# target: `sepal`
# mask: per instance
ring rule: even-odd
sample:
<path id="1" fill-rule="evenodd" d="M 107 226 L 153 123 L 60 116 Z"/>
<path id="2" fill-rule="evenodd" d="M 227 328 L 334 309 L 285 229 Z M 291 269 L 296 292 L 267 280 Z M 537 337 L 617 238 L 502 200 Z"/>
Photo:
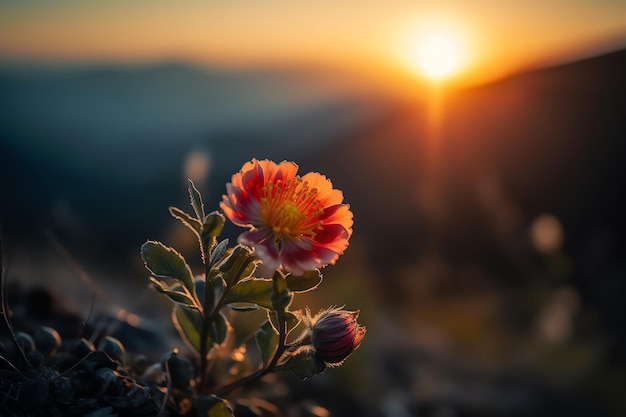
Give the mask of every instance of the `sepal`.
<path id="1" fill-rule="evenodd" d="M 325 364 L 312 349 L 302 349 L 291 355 L 284 363 L 284 368 L 288 369 L 298 377 L 303 380 L 310 378 L 323 372 L 326 368 Z"/>

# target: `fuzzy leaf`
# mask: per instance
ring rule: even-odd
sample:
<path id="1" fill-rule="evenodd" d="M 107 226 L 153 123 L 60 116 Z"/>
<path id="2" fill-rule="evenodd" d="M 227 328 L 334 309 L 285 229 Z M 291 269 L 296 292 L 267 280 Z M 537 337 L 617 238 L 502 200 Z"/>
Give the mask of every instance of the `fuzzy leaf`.
<path id="1" fill-rule="evenodd" d="M 197 189 L 192 181 L 188 179 L 188 190 L 190 198 L 191 205 L 196 215 L 199 222 L 203 223 L 205 218 L 204 206 L 200 192 Z"/>
<path id="2" fill-rule="evenodd" d="M 253 303 L 265 308 L 272 308 L 271 297 L 271 292 L 272 280 L 256 278 L 249 278 L 235 284 L 225 298 L 225 304 L 236 303 Z"/>
<path id="3" fill-rule="evenodd" d="M 224 293 L 226 286 L 226 284 L 217 271 L 214 268 L 210 273 L 209 279 L 210 283 L 210 290 L 209 299 L 210 303 L 209 307 L 212 311 L 217 305 L 217 304 L 221 299 Z M 204 310 L 204 294 L 205 282 L 202 277 L 197 277 L 194 282 L 195 288 L 199 298 L 201 306 Z"/>
<path id="4" fill-rule="evenodd" d="M 195 399 L 195 404 L 197 412 L 197 417 L 234 417 L 233 410 L 227 403 L 224 399 L 214 396 L 203 396 Z"/>
<path id="5" fill-rule="evenodd" d="M 258 262 L 252 255 L 252 250 L 242 245 L 237 245 L 227 257 L 218 265 L 218 269 L 223 273 L 224 278 L 228 285 L 232 285 L 241 280 L 252 276 L 256 268 Z"/>
<path id="6" fill-rule="evenodd" d="M 286 361 L 284 366 L 301 379 L 304 380 L 312 377 L 322 372 L 326 369 L 326 366 L 322 360 L 317 357 L 316 353 L 312 350 L 304 350 L 291 355 Z"/>
<path id="7" fill-rule="evenodd" d="M 272 279 L 271 296 L 270 296 L 272 308 L 277 311 L 284 311 L 289 306 L 293 299 L 293 293 L 290 292 L 287 286 L 287 282 L 284 276 L 280 272 L 276 271 Z"/>
<path id="8" fill-rule="evenodd" d="M 278 344 L 279 338 L 279 334 L 267 319 L 257 331 L 256 330 L 255 337 L 256 341 L 261 353 L 262 359 L 264 364 L 267 364 L 272 357 L 276 351 Z"/>
<path id="9" fill-rule="evenodd" d="M 306 292 L 315 289 L 322 281 L 322 273 L 318 270 L 314 270 L 312 271 L 307 271 L 301 276 L 288 275 L 286 278 L 287 282 L 287 286 L 291 292 Z"/>
<path id="10" fill-rule="evenodd" d="M 286 335 L 288 335 L 293 329 L 297 327 L 301 320 L 300 316 L 290 311 L 283 312 L 286 324 Z M 268 317 L 273 328 L 278 332 L 278 325 L 276 315 L 268 312 Z"/>
<path id="11" fill-rule="evenodd" d="M 228 307 L 235 311 L 244 312 L 256 311 L 260 309 L 260 308 L 262 308 L 255 304 L 249 305 L 232 304 L 228 304 Z"/>
<path id="12" fill-rule="evenodd" d="M 160 242 L 152 241 L 148 241 L 141 246 L 141 252 L 146 268 L 153 274 L 156 279 L 164 279 L 171 278 L 180 282 L 192 295 L 194 291 L 193 276 L 190 268 L 182 255 L 172 248 L 167 247 Z"/>
<path id="13" fill-rule="evenodd" d="M 190 215 L 179 209 L 175 207 L 169 207 L 170 214 L 174 217 L 182 222 L 182 223 L 189 228 L 199 237 L 202 229 L 202 223 L 198 220 L 194 218 Z"/>
<path id="14" fill-rule="evenodd" d="M 153 285 L 153 288 L 159 292 L 165 295 L 177 304 L 179 304 L 191 308 L 198 309 L 198 306 L 196 302 L 189 294 L 182 291 L 183 288 L 180 286 L 176 286 L 179 290 L 168 288 L 161 282 L 152 277 L 150 279 Z"/>
<path id="15" fill-rule="evenodd" d="M 210 266 L 212 266 L 222 259 L 227 249 L 229 241 L 228 239 L 224 239 L 218 244 L 217 245 L 213 250 L 210 257 Z"/>
<path id="16" fill-rule="evenodd" d="M 187 308 L 179 305 L 175 305 L 173 310 L 172 317 L 173 323 L 183 339 L 187 344 L 199 352 L 200 350 L 200 335 L 202 319 L 202 313 L 197 310 Z M 215 344 L 221 345 L 225 341 L 231 326 L 221 312 L 216 317 L 216 321 L 210 325 L 207 337 L 207 346 L 212 346 Z"/>
<path id="17" fill-rule="evenodd" d="M 221 232 L 223 228 L 225 221 L 224 215 L 217 211 L 213 211 L 204 217 L 201 235 L 207 238 L 214 238 L 218 236 Z"/>

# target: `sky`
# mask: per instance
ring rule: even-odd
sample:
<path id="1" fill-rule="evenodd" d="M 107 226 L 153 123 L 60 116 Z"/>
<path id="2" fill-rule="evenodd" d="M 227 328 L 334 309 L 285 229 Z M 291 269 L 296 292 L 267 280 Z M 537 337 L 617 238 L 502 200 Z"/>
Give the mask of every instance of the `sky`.
<path id="1" fill-rule="evenodd" d="M 446 32 L 458 45 L 459 60 L 458 77 L 475 80 L 493 77 L 521 68 L 626 46 L 626 0 L 551 0 L 506 1 L 490 0 L 457 1 L 453 0 L 423 1 L 388 0 L 384 1 L 275 0 L 259 1 L 155 1 L 3 0 L 0 4 L 0 60 L 97 61 L 128 61 L 181 60 L 221 66 L 251 66 L 296 63 L 335 65 L 372 70 L 394 68 L 401 71 L 413 71 L 416 43 L 430 31 Z"/>

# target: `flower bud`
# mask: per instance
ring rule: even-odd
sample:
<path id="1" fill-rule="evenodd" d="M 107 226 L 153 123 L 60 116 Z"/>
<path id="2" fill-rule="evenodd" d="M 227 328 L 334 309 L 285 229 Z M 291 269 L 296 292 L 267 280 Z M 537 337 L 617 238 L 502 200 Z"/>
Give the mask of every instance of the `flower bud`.
<path id="1" fill-rule="evenodd" d="M 311 334 L 313 346 L 318 356 L 329 366 L 337 366 L 342 364 L 344 360 L 358 348 L 363 338 L 366 331 L 365 327 L 357 323 L 358 311 L 349 311 L 333 308 L 319 313 L 318 315 L 311 320 Z"/>

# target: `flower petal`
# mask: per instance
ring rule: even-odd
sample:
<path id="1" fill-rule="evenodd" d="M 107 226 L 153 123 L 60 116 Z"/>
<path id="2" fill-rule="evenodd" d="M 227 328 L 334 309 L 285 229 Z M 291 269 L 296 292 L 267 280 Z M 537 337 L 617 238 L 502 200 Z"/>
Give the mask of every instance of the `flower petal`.
<path id="1" fill-rule="evenodd" d="M 252 230 L 241 234 L 238 238 L 238 242 L 253 248 L 257 256 L 263 263 L 267 267 L 271 269 L 277 269 L 281 264 L 280 256 L 278 248 L 276 246 L 271 233 L 269 230 Z"/>
<path id="2" fill-rule="evenodd" d="M 316 172 L 310 172 L 301 177 L 308 185 L 310 189 L 315 188 L 318 192 L 318 198 L 324 207 L 325 206 L 333 205 L 342 203 L 343 199 L 343 193 L 339 190 L 333 189 L 332 182 L 323 175 Z"/>
<path id="3" fill-rule="evenodd" d="M 281 255 L 281 262 L 284 268 L 295 275 L 301 275 L 306 271 L 314 270 L 322 266 L 321 262 L 312 249 L 314 244 L 309 240 L 302 239 L 297 241 L 291 240 L 286 240 L 282 242 Z"/>
<path id="4" fill-rule="evenodd" d="M 241 226 L 253 225 L 257 225 L 261 223 L 261 220 L 259 216 L 259 208 L 260 204 L 257 199 L 251 199 L 244 191 L 230 183 L 226 185 L 228 194 L 223 196 L 223 200 L 220 204 L 220 208 L 224 211 L 225 215 L 234 223 Z"/>
<path id="5" fill-rule="evenodd" d="M 234 174 L 220 205 L 225 214 L 234 224 L 252 229 L 239 237 L 239 242 L 254 248 L 256 254 L 268 268 L 278 268 L 282 265 L 284 269 L 295 274 L 299 274 L 334 263 L 348 246 L 352 231 L 353 220 L 349 205 L 342 203 L 343 195 L 341 191 L 334 189 L 330 180 L 321 174 L 314 172 L 308 173 L 301 178 L 297 176 L 298 167 L 294 162 L 283 161 L 278 164 L 269 160 L 258 160 L 254 159 L 244 164 L 239 172 Z"/>

